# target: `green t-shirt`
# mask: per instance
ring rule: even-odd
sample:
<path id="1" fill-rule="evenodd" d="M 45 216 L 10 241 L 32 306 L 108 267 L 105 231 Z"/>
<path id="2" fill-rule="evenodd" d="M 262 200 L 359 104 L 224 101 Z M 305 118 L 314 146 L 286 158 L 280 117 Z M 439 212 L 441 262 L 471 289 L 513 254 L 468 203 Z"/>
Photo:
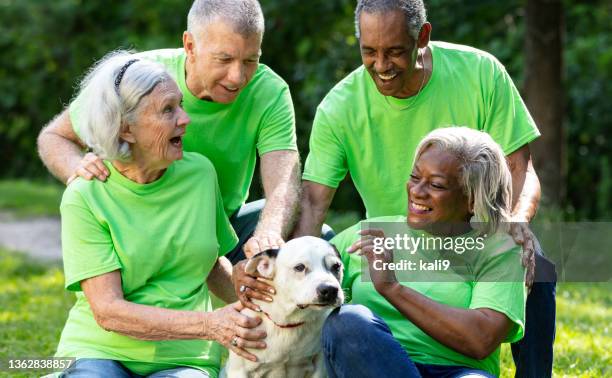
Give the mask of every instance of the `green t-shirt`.
<path id="1" fill-rule="evenodd" d="M 513 342 L 522 339 L 524 332 L 526 293 L 523 281 L 524 271 L 520 259 L 520 249 L 507 234 L 499 233 L 485 239 L 484 248 L 463 253 L 461 257 L 466 269 L 472 272 L 475 281 L 466 280 L 464 275 L 451 279 L 430 282 L 410 280 L 402 271 L 404 278 L 399 280 L 402 285 L 409 287 L 437 302 L 458 308 L 472 309 L 481 308 L 489 308 L 505 314 L 514 324 L 504 342 Z M 371 227 L 384 229 L 384 225 L 405 224 L 407 219 L 401 215 L 369 219 L 359 223 L 344 231 L 331 240 L 340 252 L 344 266 L 344 277 L 342 285 L 347 295 L 347 302 L 364 305 L 385 320 L 397 341 L 402 345 L 413 361 L 424 364 L 466 366 L 487 371 L 495 375 L 499 375 L 499 348 L 483 360 L 473 359 L 443 345 L 429 336 L 407 319 L 383 297 L 376 291 L 371 281 L 364 277 L 362 267 L 369 276 L 366 258 L 346 253 L 346 249 L 359 238 L 357 232 L 365 222 L 377 224 Z M 411 238 L 425 235 L 423 231 L 412 230 L 404 226 Z M 419 250 L 416 256 L 426 257 L 427 251 Z M 396 252 L 393 261 L 398 261 Z M 384 234 L 388 237 L 394 235 Z"/>
<path id="2" fill-rule="evenodd" d="M 411 171 L 416 147 L 425 135 L 434 129 L 453 125 L 470 127 L 487 132 L 509 154 L 538 137 L 539 132 L 504 67 L 490 54 L 468 47 L 432 41 L 433 71 L 430 80 L 417 97 L 401 99 L 381 95 L 363 65 L 350 74 L 332 89 L 317 108 L 310 139 L 310 151 L 305 164 L 303 179 L 336 188 L 349 171 L 365 205 L 369 217 L 405 214 L 407 199 L 405 186 Z"/>
<path id="3" fill-rule="evenodd" d="M 265 65 L 260 64 L 253 78 L 230 105 L 201 100 L 193 95 L 187 88 L 185 80 L 185 54 L 183 49 L 165 49 L 149 51 L 137 55 L 161 63 L 176 81 L 183 95 L 183 107 L 191 119 L 183 141 L 185 151 L 197 152 L 209 158 L 217 172 L 225 210 L 229 217 L 247 200 L 256 164 L 256 149 L 260 156 L 271 151 L 284 150 L 297 150 L 295 130 L 295 119 L 292 101 L 288 86 L 281 78 Z M 75 132 L 79 134 L 79 113 L 86 110 L 79 109 L 79 96 L 70 104 L 70 117 Z"/>
<path id="4" fill-rule="evenodd" d="M 213 376 L 218 375 L 222 347 L 212 341 L 198 340 L 145 341 L 103 330 L 96 322 L 88 302 L 81 289 L 80 282 L 85 279 L 120 269 L 124 296 L 127 301 L 140 304 L 177 310 L 212 311 L 208 290 L 205 280 L 218 258 L 233 248 L 237 242 L 237 238 L 224 211 L 213 166 L 205 157 L 194 153 L 185 153 L 184 158 L 170 165 L 160 179 L 148 184 L 138 184 L 121 175 L 109 162 L 105 162 L 111 173 L 106 183 L 77 179 L 66 188 L 61 205 L 62 231 L 62 246 L 66 288 L 76 292 L 77 300 L 70 312 L 58 347 L 57 356 L 110 359 L 120 361 L 129 369 L 141 375 L 180 366 L 188 366 L 208 371 Z"/>

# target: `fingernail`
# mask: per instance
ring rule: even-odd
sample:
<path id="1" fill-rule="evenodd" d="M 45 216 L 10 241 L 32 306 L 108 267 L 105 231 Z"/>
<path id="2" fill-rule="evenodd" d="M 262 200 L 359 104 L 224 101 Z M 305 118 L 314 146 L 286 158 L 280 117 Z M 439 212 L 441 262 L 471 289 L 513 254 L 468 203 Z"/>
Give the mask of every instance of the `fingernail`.
<path id="1" fill-rule="evenodd" d="M 266 301 L 271 302 L 272 302 L 272 298 L 266 297 Z"/>
<path id="2" fill-rule="evenodd" d="M 262 312 L 262 309 L 259 307 L 257 307 L 256 311 L 258 312 Z"/>
<path id="3" fill-rule="evenodd" d="M 269 291 L 268 289 L 269 293 L 273 294 L 277 293 L 275 291 L 275 289 L 269 289 Z"/>

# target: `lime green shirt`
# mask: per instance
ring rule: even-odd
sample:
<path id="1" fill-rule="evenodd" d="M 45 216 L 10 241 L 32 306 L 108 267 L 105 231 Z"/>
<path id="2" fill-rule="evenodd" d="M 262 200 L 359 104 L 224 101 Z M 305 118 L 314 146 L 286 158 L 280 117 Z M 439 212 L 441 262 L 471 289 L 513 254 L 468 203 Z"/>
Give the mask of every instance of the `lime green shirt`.
<path id="1" fill-rule="evenodd" d="M 454 307 L 467 309 L 488 308 L 504 314 L 514 323 L 504 342 L 513 342 L 522 339 L 524 332 L 526 293 L 523 282 L 524 272 L 520 259 L 520 248 L 514 243 L 509 235 L 499 233 L 485 239 L 484 246 L 481 250 L 466 251 L 453 261 L 462 261 L 463 271 L 469 271 L 474 281 L 466 280 L 466 274 L 456 275 L 451 270 L 443 280 L 443 272 L 437 273 L 438 282 L 427 282 L 417 279 L 410 279 L 412 272 L 395 272 L 401 284 L 422 294 L 439 303 Z M 477 360 L 466 356 L 439 343 L 407 319 L 383 297 L 376 291 L 371 281 L 365 258 L 347 253 L 346 249 L 359 238 L 357 232 L 366 222 L 375 223 L 374 228 L 390 228 L 397 229 L 398 224 L 406 225 L 406 218 L 402 216 L 390 216 L 370 219 L 359 223 L 344 231 L 331 240 L 340 252 L 344 266 L 344 276 L 342 285 L 347 295 L 347 302 L 366 306 L 383 319 L 387 323 L 395 338 L 402 346 L 414 362 L 425 364 L 463 366 L 484 370 L 494 375 L 499 376 L 499 359 L 500 347 L 485 359 Z M 415 237 L 426 235 L 423 231 L 413 230 L 403 226 L 409 236 Z M 428 251 L 418 250 L 415 258 L 427 258 Z M 393 261 L 398 261 L 398 255 L 396 251 Z M 362 262 L 365 270 L 366 274 L 362 273 Z M 465 235 L 478 235 L 474 232 Z M 418 277 L 418 273 L 414 273 L 414 277 Z M 384 235 L 394 237 L 388 233 Z"/>
<path id="2" fill-rule="evenodd" d="M 218 375 L 221 353 L 220 345 L 210 341 L 198 340 L 146 341 L 103 330 L 97 323 L 80 286 L 82 280 L 116 270 L 120 270 L 124 297 L 129 302 L 170 309 L 196 311 L 212 311 L 206 282 L 206 278 L 219 257 L 233 248 L 238 241 L 224 211 L 213 165 L 204 157 L 195 153 L 185 153 L 184 158 L 170 165 L 160 179 L 148 184 L 138 184 L 121 175 L 109 162 L 104 162 L 111 172 L 107 182 L 76 180 L 67 187 L 61 202 L 62 232 L 62 246 L 66 288 L 76 292 L 77 300 L 70 312 L 59 343 L 57 356 L 110 359 L 120 361 L 133 372 L 142 375 L 165 369 L 187 366 L 204 370 L 213 376 Z"/>
<path id="3" fill-rule="evenodd" d="M 265 65 L 260 64 L 252 79 L 231 104 L 216 103 L 199 99 L 188 90 L 185 80 L 185 53 L 183 49 L 164 49 L 140 53 L 139 56 L 161 63 L 176 81 L 183 95 L 183 107 L 191 119 L 183 141 L 185 151 L 197 152 L 209 158 L 216 170 L 226 213 L 230 216 L 239 209 L 248 197 L 256 163 L 256 151 L 260 156 L 269 152 L 280 150 L 297 150 L 295 130 L 295 119 L 292 101 L 288 86 L 281 78 Z M 74 130 L 78 135 L 80 126 L 79 114 L 87 109 L 79 109 L 79 96 L 70 104 L 70 116 Z"/>
<path id="4" fill-rule="evenodd" d="M 405 214 L 407 199 L 405 186 L 411 171 L 416 147 L 425 135 L 434 129 L 453 125 L 470 127 L 487 132 L 509 154 L 538 137 L 539 132 L 504 67 L 490 54 L 468 47 L 432 41 L 429 46 L 433 57 L 433 70 L 430 80 L 417 96 L 406 99 L 382 96 L 363 65 L 336 85 L 326 96 L 317 109 L 310 138 L 310 151 L 305 164 L 303 179 L 336 188 L 349 171 L 370 217 Z"/>

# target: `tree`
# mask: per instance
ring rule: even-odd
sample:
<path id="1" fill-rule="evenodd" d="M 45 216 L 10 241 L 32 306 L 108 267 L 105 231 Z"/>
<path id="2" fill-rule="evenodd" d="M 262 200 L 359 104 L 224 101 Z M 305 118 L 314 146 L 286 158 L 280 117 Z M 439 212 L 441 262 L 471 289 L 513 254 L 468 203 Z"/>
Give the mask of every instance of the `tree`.
<path id="1" fill-rule="evenodd" d="M 525 9 L 526 21 L 525 46 L 524 96 L 528 108 L 543 135 L 533 144 L 532 151 L 536 170 L 539 175 L 543 190 L 543 198 L 545 203 L 559 204 L 565 195 L 564 185 L 565 181 L 562 161 L 564 141 L 562 129 L 564 110 L 563 102 L 562 65 L 562 13 L 563 9 L 561 0 L 528 0 Z"/>

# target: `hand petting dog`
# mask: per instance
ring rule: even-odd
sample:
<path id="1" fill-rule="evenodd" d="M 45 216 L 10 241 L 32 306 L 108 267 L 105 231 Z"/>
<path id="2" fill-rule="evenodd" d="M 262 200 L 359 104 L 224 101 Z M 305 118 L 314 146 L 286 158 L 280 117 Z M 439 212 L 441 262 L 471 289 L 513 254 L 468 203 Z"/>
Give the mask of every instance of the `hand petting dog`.
<path id="1" fill-rule="evenodd" d="M 275 289 L 271 284 L 263 280 L 257 273 L 249 274 L 245 272 L 246 260 L 240 262 L 233 267 L 232 278 L 236 294 L 241 303 L 246 307 L 254 311 L 260 312 L 261 310 L 258 306 L 251 301 L 252 298 L 270 302 L 274 299 L 270 296 L 275 294 Z M 270 249 L 278 249 L 286 243 L 278 233 L 259 233 L 251 237 L 245 244 L 243 248 L 246 257 L 249 258 L 263 251 Z"/>
<path id="2" fill-rule="evenodd" d="M 275 290 L 273 286 L 258 276 L 256 271 L 251 275 L 245 271 L 246 264 L 248 260 L 244 260 L 233 266 L 232 278 L 234 289 L 238 298 L 244 307 L 248 308 L 254 311 L 261 312 L 261 308 L 250 300 L 253 298 L 268 302 L 272 302 L 273 299 L 271 295 L 275 294 Z"/>
<path id="3" fill-rule="evenodd" d="M 256 362 L 258 357 L 246 351 L 245 348 L 262 349 L 266 349 L 266 343 L 262 341 L 267 335 L 265 331 L 260 329 L 252 329 L 259 326 L 262 321 L 261 318 L 251 317 L 245 315 L 240 312 L 244 307 L 238 302 L 213 311 L 204 329 L 208 329 L 217 342 L 238 355 L 251 361 Z"/>

